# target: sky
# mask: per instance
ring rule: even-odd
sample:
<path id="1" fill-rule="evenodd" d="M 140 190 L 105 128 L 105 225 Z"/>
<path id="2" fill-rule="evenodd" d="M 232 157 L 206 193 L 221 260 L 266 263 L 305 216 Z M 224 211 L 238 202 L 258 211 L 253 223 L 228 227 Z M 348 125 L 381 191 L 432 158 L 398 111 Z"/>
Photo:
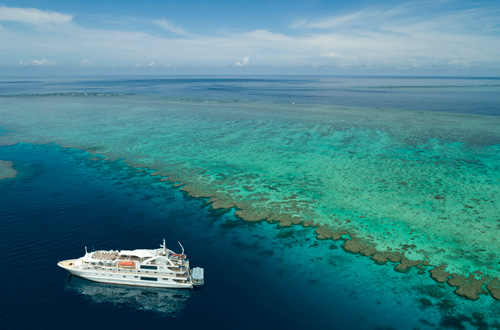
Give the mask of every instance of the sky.
<path id="1" fill-rule="evenodd" d="M 194 0 L 173 1 L 167 0 L 76 1 L 60 0 L 0 1 L 0 74 L 117 73 L 186 74 L 266 74 L 439 75 L 500 76 L 500 1 L 448 0 L 395 1 L 351 0 L 347 1 L 321 0 L 254 0 L 250 1 Z"/>

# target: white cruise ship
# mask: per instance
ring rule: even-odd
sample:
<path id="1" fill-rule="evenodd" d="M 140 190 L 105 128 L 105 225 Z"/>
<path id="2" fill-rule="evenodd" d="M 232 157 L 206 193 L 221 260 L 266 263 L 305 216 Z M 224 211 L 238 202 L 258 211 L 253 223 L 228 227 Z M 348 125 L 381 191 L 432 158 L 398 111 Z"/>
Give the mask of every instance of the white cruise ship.
<path id="1" fill-rule="evenodd" d="M 168 288 L 192 288 L 196 285 L 202 285 L 204 282 L 204 272 L 203 268 L 196 267 L 191 270 L 183 248 L 180 254 L 175 253 L 171 250 L 166 248 L 165 239 L 158 249 L 145 249 L 114 251 L 102 251 L 86 252 L 82 258 L 60 261 L 57 265 L 67 270 L 73 275 L 96 282 L 140 286 Z"/>

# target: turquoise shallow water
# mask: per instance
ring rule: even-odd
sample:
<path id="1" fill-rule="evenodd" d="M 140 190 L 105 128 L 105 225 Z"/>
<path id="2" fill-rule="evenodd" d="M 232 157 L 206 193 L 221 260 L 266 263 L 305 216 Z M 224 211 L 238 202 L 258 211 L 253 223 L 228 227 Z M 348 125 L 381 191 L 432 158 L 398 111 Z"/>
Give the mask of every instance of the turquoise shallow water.
<path id="1" fill-rule="evenodd" d="M 236 207 L 236 214 L 248 220 L 270 219 L 297 223 L 308 221 L 337 230 L 347 230 L 383 251 L 399 251 L 411 260 L 424 260 L 433 265 L 446 265 L 446 271 L 466 275 L 480 270 L 481 275 L 498 276 L 500 169 L 500 125 L 498 104 L 498 82 L 494 80 L 462 79 L 453 81 L 396 79 L 362 80 L 323 78 L 302 79 L 267 79 L 227 80 L 221 79 L 54 81 L 7 82 L 0 109 L 1 123 L 6 130 L 0 142 L 6 145 L 20 142 L 39 144 L 49 143 L 91 151 L 99 159 L 121 160 L 175 182 L 192 195 L 216 201 L 215 206 Z M 278 270 L 277 275 L 292 268 L 294 274 L 309 278 L 301 296 L 335 298 L 352 303 L 350 309 L 366 303 L 366 324 L 394 310 L 430 313 L 434 325 L 442 323 L 443 316 L 472 315 L 473 305 L 453 296 L 451 287 L 433 283 L 428 273 L 419 274 L 415 268 L 406 274 L 392 272 L 393 264 L 375 267 L 370 259 L 347 254 L 331 241 L 315 242 L 314 228 L 294 227 L 276 232 L 275 225 L 258 223 L 244 229 L 254 235 L 268 231 L 272 234 L 264 239 L 272 245 L 262 253 L 275 260 L 273 242 L 284 242 L 290 252 L 277 259 L 301 261 Z M 338 287 L 333 288 L 323 279 L 332 278 L 347 291 L 359 286 L 355 299 L 348 294 L 340 297 Z M 495 311 L 498 302 L 483 295 L 475 306 L 483 306 L 482 310 Z M 262 241 L 243 235 L 242 247 L 262 245 Z M 328 314 L 329 307 L 315 307 L 318 317 Z M 355 281 L 362 274 L 375 284 Z M 284 287 L 297 285 L 294 276 L 288 284 L 283 279 Z M 496 319 L 494 312 L 487 312 L 489 322 Z M 451 311 L 442 311 L 453 300 Z M 384 294 L 389 289 L 399 297 Z M 330 268 L 343 260 L 337 270 Z M 390 323 L 399 324 L 392 315 Z M 331 307 L 331 299 L 323 305 Z"/>

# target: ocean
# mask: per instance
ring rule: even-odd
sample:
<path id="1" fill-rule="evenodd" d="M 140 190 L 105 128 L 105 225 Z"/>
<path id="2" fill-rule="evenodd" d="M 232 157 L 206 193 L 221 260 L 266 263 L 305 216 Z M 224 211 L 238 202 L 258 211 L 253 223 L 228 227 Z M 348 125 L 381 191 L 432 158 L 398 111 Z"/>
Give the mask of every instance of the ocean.
<path id="1" fill-rule="evenodd" d="M 458 288 L 433 280 L 428 270 L 444 264 L 448 273 L 489 279 L 499 274 L 500 234 L 500 78 L 337 77 L 82 77 L 78 78 L 0 79 L 0 159 L 10 163 L 17 175 L 0 181 L 0 248 L 4 255 L 0 323 L 4 329 L 64 328 L 173 327 L 215 329 L 500 329 L 500 302 L 492 297 L 484 282 L 477 301 L 453 293 Z M 193 266 L 205 268 L 205 286 L 192 290 L 151 289 L 98 284 L 73 277 L 56 265 L 58 261 L 83 256 L 84 250 L 154 248 L 165 238 L 169 248 L 176 250 L 180 240 Z M 396 251 L 412 261 L 427 261 L 402 272 L 394 270 L 398 262 L 378 264 L 366 256 L 343 247 L 344 240 L 360 240 L 377 251 Z M 342 234 L 343 240 L 317 239 L 317 226 Z"/>

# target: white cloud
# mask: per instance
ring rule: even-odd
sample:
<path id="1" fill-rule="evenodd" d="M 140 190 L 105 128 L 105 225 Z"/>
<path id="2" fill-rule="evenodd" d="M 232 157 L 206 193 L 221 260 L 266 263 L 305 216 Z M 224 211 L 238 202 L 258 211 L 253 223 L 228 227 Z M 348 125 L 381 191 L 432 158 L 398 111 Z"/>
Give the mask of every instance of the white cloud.
<path id="1" fill-rule="evenodd" d="M 293 29 L 297 29 L 302 28 L 306 26 L 307 26 L 307 24 L 308 20 L 304 18 L 300 19 L 298 19 L 293 22 L 289 27 L 289 28 Z"/>
<path id="2" fill-rule="evenodd" d="M 440 64 L 445 65 L 458 56 L 472 62 L 497 63 L 500 55 L 500 26 L 495 18 L 500 14 L 498 8 L 479 8 L 472 10 L 456 10 L 442 6 L 443 2 L 422 1 L 405 3 L 394 7 L 385 7 L 381 6 L 363 9 L 355 12 L 316 19 L 298 19 L 290 27 L 306 37 L 309 43 L 321 50 L 320 57 L 327 59 L 347 61 L 351 64 L 382 65 L 410 66 L 417 61 L 419 66 Z"/>
<path id="3" fill-rule="evenodd" d="M 91 60 L 87 59 L 84 59 L 79 63 L 83 66 L 90 66 L 93 62 Z"/>
<path id="4" fill-rule="evenodd" d="M 331 58 L 351 59 L 354 60 L 358 58 L 355 56 L 349 56 L 341 54 L 336 52 L 331 51 L 326 53 L 320 54 L 320 57 Z"/>
<path id="5" fill-rule="evenodd" d="M 500 26 L 497 19 L 500 12 L 499 8 L 478 8 L 470 10 L 443 10 L 442 1 L 415 1 L 401 4 L 394 7 L 380 6 L 363 9 L 355 12 L 315 19 L 297 19 L 289 28 L 302 30 L 315 29 L 336 32 L 349 33 L 361 35 L 371 32 L 381 32 L 391 36 L 387 33 L 401 34 L 412 31 L 449 33 L 464 33 L 481 34 L 487 32 L 500 32 Z"/>
<path id="6" fill-rule="evenodd" d="M 454 59 L 449 61 L 449 64 L 453 66 L 457 66 L 470 67 L 471 64 L 468 61 L 459 59 Z"/>
<path id="7" fill-rule="evenodd" d="M 292 24 L 291 28 L 301 28 L 305 27 L 307 28 L 326 29 L 336 27 L 343 25 L 348 25 L 348 24 L 356 21 L 361 17 L 373 16 L 361 11 L 341 16 L 331 17 L 326 19 L 310 22 L 308 20 L 304 19 L 299 20 Z"/>
<path id="8" fill-rule="evenodd" d="M 162 20 L 153 20 L 152 22 L 156 25 L 163 29 L 173 33 L 185 36 L 189 35 L 185 30 L 177 26 L 164 18 L 160 19 Z"/>
<path id="9" fill-rule="evenodd" d="M 0 6 L 0 21 L 5 21 L 18 22 L 27 24 L 32 25 L 39 25 L 60 24 L 67 23 L 71 21 L 73 17 L 72 15 L 63 14 L 52 11 L 43 11 L 38 9 L 32 8 L 13 8 L 4 6 Z"/>
<path id="10" fill-rule="evenodd" d="M 19 65 L 22 66 L 53 66 L 57 65 L 57 62 L 48 60 L 44 58 L 42 59 L 37 59 L 29 61 L 19 61 Z"/>
<path id="11" fill-rule="evenodd" d="M 248 65 L 248 64 L 250 60 L 250 55 L 246 55 L 242 60 L 241 63 L 239 60 L 236 64 L 236 66 L 244 66 Z"/>
<path id="12" fill-rule="evenodd" d="M 134 65 L 135 68 L 147 68 L 145 67 L 151 68 L 156 67 L 156 65 L 154 61 L 152 61 L 148 64 L 145 64 L 141 62 L 139 62 L 135 64 Z"/>

